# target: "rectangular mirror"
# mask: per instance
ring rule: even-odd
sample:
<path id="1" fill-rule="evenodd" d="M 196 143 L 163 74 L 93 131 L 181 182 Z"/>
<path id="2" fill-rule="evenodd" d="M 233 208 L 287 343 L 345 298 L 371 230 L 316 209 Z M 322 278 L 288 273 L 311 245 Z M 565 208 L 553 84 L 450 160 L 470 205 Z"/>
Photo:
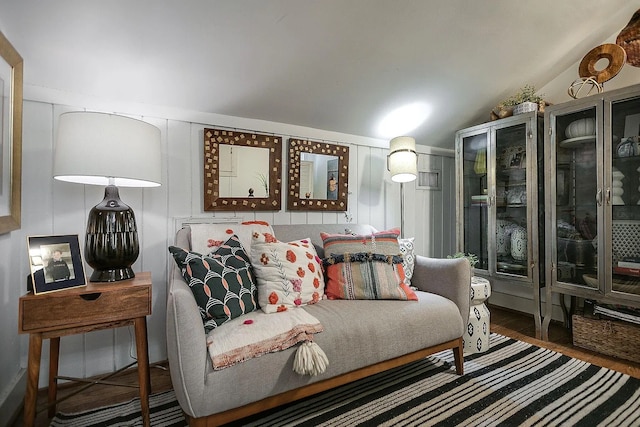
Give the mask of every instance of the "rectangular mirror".
<path id="1" fill-rule="evenodd" d="M 21 173 L 22 141 L 23 59 L 1 32 L 0 35 L 0 90 L 2 99 L 0 125 L 0 235 L 20 228 L 21 220 Z"/>
<path id="2" fill-rule="evenodd" d="M 281 139 L 276 136 L 241 131 L 204 128 L 204 211 L 241 211 L 264 210 L 279 210 L 281 205 Z"/>
<path id="3" fill-rule="evenodd" d="M 290 138 L 288 142 L 288 182 L 287 205 L 288 210 L 307 210 L 346 211 L 348 199 L 348 179 L 349 147 L 341 145 Z"/>

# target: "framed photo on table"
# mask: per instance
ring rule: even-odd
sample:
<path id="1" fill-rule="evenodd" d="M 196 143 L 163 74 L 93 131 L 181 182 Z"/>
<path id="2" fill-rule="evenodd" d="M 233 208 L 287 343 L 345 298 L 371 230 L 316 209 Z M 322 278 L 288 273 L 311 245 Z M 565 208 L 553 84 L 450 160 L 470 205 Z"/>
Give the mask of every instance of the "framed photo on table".
<path id="1" fill-rule="evenodd" d="M 46 293 L 75 287 L 86 286 L 86 281 L 79 244 L 78 235 L 57 235 L 55 236 L 28 236 L 27 241 L 32 284 L 34 294 Z"/>

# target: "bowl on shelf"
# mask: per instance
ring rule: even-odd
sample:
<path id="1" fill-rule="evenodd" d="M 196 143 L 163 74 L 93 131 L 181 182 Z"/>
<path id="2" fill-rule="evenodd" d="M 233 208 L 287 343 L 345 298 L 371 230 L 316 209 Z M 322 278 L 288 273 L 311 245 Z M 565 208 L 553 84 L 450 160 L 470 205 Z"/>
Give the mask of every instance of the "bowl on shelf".
<path id="1" fill-rule="evenodd" d="M 592 274 L 583 274 L 582 276 L 583 280 L 587 286 L 594 288 L 598 288 L 598 279 L 596 275 Z"/>
<path id="2" fill-rule="evenodd" d="M 572 122 L 566 127 L 565 132 L 565 136 L 569 139 L 584 137 L 588 136 L 595 135 L 595 118 L 582 118 L 584 119 L 579 119 Z"/>

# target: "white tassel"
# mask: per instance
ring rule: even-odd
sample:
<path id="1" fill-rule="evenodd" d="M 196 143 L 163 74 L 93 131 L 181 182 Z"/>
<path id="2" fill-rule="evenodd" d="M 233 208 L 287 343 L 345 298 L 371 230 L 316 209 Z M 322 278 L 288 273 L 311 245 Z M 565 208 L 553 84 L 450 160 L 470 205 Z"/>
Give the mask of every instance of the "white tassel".
<path id="1" fill-rule="evenodd" d="M 306 375 L 315 376 L 325 372 L 329 364 L 328 358 L 319 345 L 311 341 L 305 341 L 299 346 L 294 359 L 293 370 L 300 375 Z"/>

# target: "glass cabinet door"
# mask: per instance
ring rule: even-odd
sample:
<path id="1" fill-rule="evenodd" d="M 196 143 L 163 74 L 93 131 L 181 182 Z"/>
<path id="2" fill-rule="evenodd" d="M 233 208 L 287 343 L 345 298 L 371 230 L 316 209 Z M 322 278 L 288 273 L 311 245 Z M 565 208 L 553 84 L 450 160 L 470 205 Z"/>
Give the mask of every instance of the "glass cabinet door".
<path id="1" fill-rule="evenodd" d="M 598 178 L 599 165 L 597 137 L 600 121 L 596 119 L 596 106 L 592 108 L 556 115 L 554 137 L 551 142 L 555 150 L 552 180 L 555 187 L 554 200 L 555 222 L 554 245 L 555 251 L 556 281 L 580 287 L 599 289 L 599 283 L 597 255 L 598 241 L 599 208 L 603 202 L 603 196 Z"/>
<path id="2" fill-rule="evenodd" d="M 488 249 L 487 228 L 489 211 L 488 184 L 488 153 L 488 132 L 462 137 L 462 187 L 463 191 L 462 198 L 463 244 L 464 252 L 475 254 L 478 258 L 476 269 L 488 270 Z"/>
<path id="3" fill-rule="evenodd" d="M 505 273 L 523 276 L 527 276 L 529 263 L 528 239 L 530 235 L 527 214 L 527 129 L 526 122 L 495 130 L 495 150 L 496 156 L 495 181 L 495 255 L 492 259 L 496 261 L 493 270 L 499 273 Z"/>
<path id="4" fill-rule="evenodd" d="M 606 192 L 605 196 L 611 207 L 611 222 L 608 234 L 610 238 L 607 243 L 610 247 L 607 265 L 611 280 L 607 287 L 612 292 L 640 295 L 640 101 L 640 97 L 611 102 L 611 117 L 606 116 L 609 131 L 605 137 L 609 143 L 605 150 L 605 159 L 611 161 L 611 167 L 606 176 Z"/>

